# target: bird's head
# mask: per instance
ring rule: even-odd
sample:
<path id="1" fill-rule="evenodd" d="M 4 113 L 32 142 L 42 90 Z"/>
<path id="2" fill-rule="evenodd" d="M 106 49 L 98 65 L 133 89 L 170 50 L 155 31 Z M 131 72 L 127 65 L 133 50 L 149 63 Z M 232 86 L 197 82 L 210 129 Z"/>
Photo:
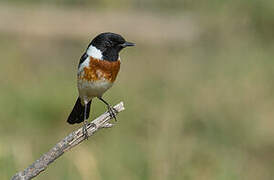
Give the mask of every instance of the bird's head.
<path id="1" fill-rule="evenodd" d="M 118 60 L 119 56 L 119 52 L 126 47 L 131 46 L 135 46 L 135 44 L 130 42 L 127 42 L 121 35 L 113 33 L 107 32 L 106 33 L 102 33 L 97 36 L 92 40 L 87 49 L 87 51 L 86 53 L 94 58 L 104 60 L 110 61 L 114 61 Z"/>

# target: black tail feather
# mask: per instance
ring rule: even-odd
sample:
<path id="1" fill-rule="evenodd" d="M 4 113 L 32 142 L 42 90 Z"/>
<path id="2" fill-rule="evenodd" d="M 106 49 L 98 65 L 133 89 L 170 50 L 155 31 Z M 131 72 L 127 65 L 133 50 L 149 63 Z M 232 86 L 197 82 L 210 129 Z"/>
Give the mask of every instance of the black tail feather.
<path id="1" fill-rule="evenodd" d="M 84 121 L 84 116 L 85 108 L 81 103 L 81 101 L 79 97 L 78 98 L 71 113 L 70 114 L 67 120 L 68 123 L 71 124 L 80 123 Z M 90 110 L 91 101 L 89 101 L 87 105 L 86 119 L 88 119 L 89 118 Z"/>

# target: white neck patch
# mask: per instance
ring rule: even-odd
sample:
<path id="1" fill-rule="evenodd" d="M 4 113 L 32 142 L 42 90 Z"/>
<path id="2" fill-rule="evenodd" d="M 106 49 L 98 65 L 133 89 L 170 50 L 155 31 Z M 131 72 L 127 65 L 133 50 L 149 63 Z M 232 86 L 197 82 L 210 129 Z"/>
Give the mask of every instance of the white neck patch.
<path id="1" fill-rule="evenodd" d="M 86 53 L 90 56 L 96 59 L 98 59 L 102 60 L 103 58 L 102 52 L 98 49 L 95 47 L 91 45 L 90 44 L 89 48 L 88 48 Z"/>

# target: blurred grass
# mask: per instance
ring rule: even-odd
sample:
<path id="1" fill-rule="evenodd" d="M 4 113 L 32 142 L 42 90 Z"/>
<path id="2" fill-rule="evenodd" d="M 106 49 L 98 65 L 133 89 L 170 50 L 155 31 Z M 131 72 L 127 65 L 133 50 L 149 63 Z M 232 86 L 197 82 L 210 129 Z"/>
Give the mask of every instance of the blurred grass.
<path id="1" fill-rule="evenodd" d="M 274 70 L 273 31 L 271 1 L 251 1 L 245 6 L 246 1 L 237 2 L 229 1 L 208 1 L 208 5 L 183 1 L 187 6 L 174 12 L 159 3 L 160 12 L 149 12 L 140 10 L 126 11 L 120 15 L 115 12 L 117 6 L 112 6 L 107 10 L 92 11 L 93 15 L 89 17 L 89 7 L 72 6 L 68 9 L 53 5 L 44 7 L 39 3 L 31 6 L 31 10 L 25 11 L 28 6 L 2 5 L 1 10 L 6 9 L 4 19 L 14 20 L 20 11 L 20 21 L 0 22 L 0 50 L 1 54 L 0 75 L 0 116 L 1 120 L 0 133 L 0 179 L 9 179 L 16 171 L 21 170 L 31 163 L 67 134 L 78 127 L 68 125 L 65 121 L 77 97 L 76 80 L 76 69 L 79 58 L 91 38 L 101 31 L 115 30 L 119 33 L 126 34 L 126 38 L 137 43 L 136 47 L 122 51 L 122 68 L 116 84 L 105 96 L 113 105 L 123 99 L 127 110 L 120 114 L 117 126 L 105 132 L 100 132 L 93 138 L 60 158 L 36 179 L 176 179 L 274 179 L 274 144 L 273 119 L 274 97 L 273 74 Z M 96 23 L 96 29 L 89 28 L 90 35 L 77 29 L 70 34 L 66 33 L 72 25 L 61 28 L 68 23 L 78 21 L 72 18 L 78 13 L 79 27 L 86 27 L 90 22 L 79 20 L 83 18 L 90 18 L 103 17 L 104 23 Z M 92 117 L 96 117 L 105 110 L 103 104 L 94 99 L 92 107 Z M 121 18 L 125 16 L 130 20 L 135 18 L 141 28 L 135 31 L 136 22 Z M 37 22 L 37 13 L 41 10 L 43 22 Z M 25 27 L 35 21 L 33 29 Z M 134 1 L 142 6 L 147 5 L 142 1 Z M 112 23 L 104 22 L 112 16 Z M 155 5 L 156 1 L 149 1 Z M 143 33 L 142 28 L 147 28 Z"/>

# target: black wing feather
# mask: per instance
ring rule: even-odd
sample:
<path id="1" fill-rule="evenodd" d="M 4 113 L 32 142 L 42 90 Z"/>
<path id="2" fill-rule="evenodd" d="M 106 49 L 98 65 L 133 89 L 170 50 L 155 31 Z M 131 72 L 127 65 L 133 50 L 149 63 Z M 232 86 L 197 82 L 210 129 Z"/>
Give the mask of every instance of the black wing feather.
<path id="1" fill-rule="evenodd" d="M 81 64 L 85 61 L 88 56 L 88 54 L 86 52 L 81 56 L 80 61 L 78 67 L 79 68 Z"/>

